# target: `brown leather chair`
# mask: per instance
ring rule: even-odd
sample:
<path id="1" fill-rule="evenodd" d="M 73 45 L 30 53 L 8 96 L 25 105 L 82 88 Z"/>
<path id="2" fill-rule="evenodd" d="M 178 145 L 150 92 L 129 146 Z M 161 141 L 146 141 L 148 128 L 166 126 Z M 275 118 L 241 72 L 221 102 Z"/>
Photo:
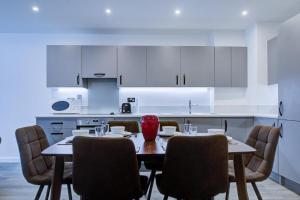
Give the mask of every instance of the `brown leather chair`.
<path id="1" fill-rule="evenodd" d="M 176 131 L 179 132 L 180 131 L 178 122 L 174 121 L 160 121 L 160 131 L 162 131 L 162 127 L 165 126 L 175 126 L 176 127 Z"/>
<path id="2" fill-rule="evenodd" d="M 179 199 L 195 199 L 202 200 L 211 199 L 217 194 L 226 192 L 228 181 L 228 143 L 226 137 L 222 135 L 215 135 L 211 136 L 177 136 L 173 137 L 168 141 L 162 174 L 157 175 L 156 178 L 158 190 L 165 195 L 164 199 L 166 199 L 170 196 Z"/>
<path id="3" fill-rule="evenodd" d="M 163 165 L 163 158 L 157 158 L 157 160 L 153 161 L 145 161 L 144 164 L 146 169 L 151 170 L 150 176 L 149 179 L 148 186 L 147 188 L 149 189 L 147 197 L 148 200 L 150 200 L 153 186 L 155 178 L 156 172 L 157 171 L 162 171 Z M 174 121 L 160 121 L 160 131 L 162 131 L 162 127 L 165 126 L 174 126 L 176 127 L 176 131 L 180 131 L 178 122 Z"/>
<path id="4" fill-rule="evenodd" d="M 269 176 L 271 174 L 277 146 L 280 133 L 280 129 L 268 126 L 263 126 L 259 125 L 254 128 L 249 135 L 247 141 L 246 139 L 246 144 L 256 149 L 256 153 L 244 157 L 245 167 L 245 171 L 246 181 L 251 183 L 254 189 L 258 199 L 261 200 L 262 198 L 260 193 L 256 185 L 256 182 L 260 182 L 266 180 Z M 233 162 L 229 160 L 229 182 L 235 182 L 235 178 Z M 228 190 L 226 194 L 226 199 L 228 199 L 229 195 L 230 183 L 228 186 Z"/>
<path id="5" fill-rule="evenodd" d="M 24 176 L 27 181 L 32 184 L 40 186 L 38 191 L 35 197 L 35 200 L 39 199 L 43 190 L 44 186 L 48 186 L 46 195 L 46 199 L 48 199 L 51 186 L 52 177 L 54 172 L 53 169 L 53 158 L 49 157 L 40 156 L 42 151 L 50 145 L 42 128 L 38 126 L 30 126 L 28 127 L 20 128 L 16 130 L 16 138 L 18 145 L 21 160 L 22 170 Z M 72 199 L 72 196 L 70 184 L 72 183 L 72 168 L 71 164 L 66 164 L 63 177 L 63 184 L 67 184 L 68 188 L 69 199 Z"/>
<path id="6" fill-rule="evenodd" d="M 123 126 L 125 127 L 125 131 L 133 133 L 138 133 L 140 132 L 138 122 L 136 121 L 110 121 L 108 122 L 109 126 L 109 127 L 118 126 Z"/>
<path id="7" fill-rule="evenodd" d="M 101 199 L 120 200 L 139 199 L 143 194 L 143 190 L 146 186 L 147 180 L 147 176 L 139 176 L 137 158 L 134 145 L 132 141 L 126 138 L 99 138 L 79 137 L 75 137 L 73 141 L 73 187 L 75 192 L 80 195 L 83 200 L 97 200 Z"/>

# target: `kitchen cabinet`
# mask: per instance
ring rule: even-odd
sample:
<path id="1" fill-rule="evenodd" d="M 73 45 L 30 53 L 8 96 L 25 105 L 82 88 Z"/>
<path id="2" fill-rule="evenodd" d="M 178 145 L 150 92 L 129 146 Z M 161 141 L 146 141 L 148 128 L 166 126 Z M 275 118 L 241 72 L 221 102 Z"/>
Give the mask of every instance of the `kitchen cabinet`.
<path id="1" fill-rule="evenodd" d="M 225 119 L 227 122 L 227 134 L 237 140 L 242 141 L 240 142 L 245 142 L 249 134 L 253 127 L 253 118 L 249 117 L 251 118 L 223 118 L 222 121 L 222 128 L 225 129 Z"/>
<path id="2" fill-rule="evenodd" d="M 215 87 L 231 87 L 231 47 L 215 47 Z"/>
<path id="3" fill-rule="evenodd" d="M 300 145 L 299 147 L 300 135 L 299 131 L 300 129 L 300 122 L 284 120 L 280 120 L 279 122 L 279 126 L 281 129 L 281 136 L 282 136 L 279 141 L 279 174 L 284 177 L 297 183 L 300 184 L 300 160 L 298 154 L 299 151 L 300 153 Z"/>
<path id="4" fill-rule="evenodd" d="M 117 48 L 113 46 L 82 46 L 82 77 L 85 78 L 117 78 Z"/>
<path id="5" fill-rule="evenodd" d="M 36 123 L 38 125 L 42 127 L 45 132 L 45 133 L 50 144 L 50 145 L 60 141 L 69 136 L 72 136 L 72 130 L 76 129 L 76 119 L 68 118 L 37 118 Z"/>
<path id="6" fill-rule="evenodd" d="M 209 132 L 206 130 L 211 129 L 220 129 L 222 126 L 222 119 L 220 118 L 185 118 L 185 123 L 191 123 L 192 125 L 197 126 L 197 131 L 200 133 L 205 133 Z"/>
<path id="7" fill-rule="evenodd" d="M 214 47 L 198 47 L 181 47 L 181 86 L 192 87 L 214 87 Z"/>
<path id="8" fill-rule="evenodd" d="M 278 41 L 277 37 L 271 39 L 267 41 L 268 59 L 268 84 L 270 85 L 279 83 L 278 82 L 278 61 Z"/>
<path id="9" fill-rule="evenodd" d="M 147 56 L 146 54 L 147 52 L 146 47 L 138 46 L 121 46 L 123 47 L 118 47 L 118 86 L 121 87 L 141 87 L 146 86 L 146 74 L 147 72 L 146 67 L 147 59 L 146 61 Z"/>
<path id="10" fill-rule="evenodd" d="M 147 86 L 154 87 L 173 87 L 180 86 L 180 47 L 157 46 L 153 46 L 151 47 L 147 47 Z"/>
<path id="11" fill-rule="evenodd" d="M 84 82 L 81 75 L 81 46 L 69 45 L 48 45 L 47 48 L 47 87 L 81 87 L 85 86 Z"/>
<path id="12" fill-rule="evenodd" d="M 247 87 L 247 48 L 245 47 L 232 47 L 231 50 L 232 51 L 231 54 L 231 87 Z"/>
<path id="13" fill-rule="evenodd" d="M 247 87 L 247 47 L 215 47 L 215 87 Z"/>
<path id="14" fill-rule="evenodd" d="M 300 121 L 300 75 L 300 42 L 299 38 L 300 32 L 300 15 L 297 15 L 281 25 L 279 32 L 278 39 L 278 55 L 279 60 L 278 75 L 278 96 L 280 108 L 279 117 L 281 119 Z"/>

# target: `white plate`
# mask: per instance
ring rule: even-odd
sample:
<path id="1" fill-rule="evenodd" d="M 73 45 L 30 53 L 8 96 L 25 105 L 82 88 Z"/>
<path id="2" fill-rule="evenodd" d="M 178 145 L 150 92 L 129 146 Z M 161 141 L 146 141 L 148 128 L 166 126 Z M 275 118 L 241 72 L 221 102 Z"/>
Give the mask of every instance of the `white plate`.
<path id="1" fill-rule="evenodd" d="M 178 135 L 182 135 L 182 133 L 180 132 L 176 132 L 168 134 L 167 134 L 162 131 L 163 132 L 159 132 L 158 135 L 159 136 L 164 137 L 168 137 Z"/>
<path id="2" fill-rule="evenodd" d="M 111 133 L 107 134 L 101 137 L 115 138 L 120 138 L 124 137 L 124 135 L 118 134 L 109 134 Z"/>
<path id="3" fill-rule="evenodd" d="M 229 136 L 226 136 L 228 141 L 230 141 L 228 142 L 232 141 L 233 138 Z"/>

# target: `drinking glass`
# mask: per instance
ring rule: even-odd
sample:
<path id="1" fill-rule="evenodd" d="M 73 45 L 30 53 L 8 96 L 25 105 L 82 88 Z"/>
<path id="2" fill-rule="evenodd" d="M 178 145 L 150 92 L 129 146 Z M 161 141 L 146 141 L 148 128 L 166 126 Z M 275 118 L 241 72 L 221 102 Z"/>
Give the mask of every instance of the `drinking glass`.
<path id="1" fill-rule="evenodd" d="M 197 134 L 197 126 L 190 126 L 190 129 L 189 130 L 190 134 Z"/>
<path id="2" fill-rule="evenodd" d="M 191 124 L 184 124 L 184 134 L 190 134 L 190 128 Z"/>
<path id="3" fill-rule="evenodd" d="M 103 136 L 107 133 L 109 132 L 109 124 L 101 124 L 100 126 L 96 127 L 95 128 L 95 134 L 98 136 Z"/>

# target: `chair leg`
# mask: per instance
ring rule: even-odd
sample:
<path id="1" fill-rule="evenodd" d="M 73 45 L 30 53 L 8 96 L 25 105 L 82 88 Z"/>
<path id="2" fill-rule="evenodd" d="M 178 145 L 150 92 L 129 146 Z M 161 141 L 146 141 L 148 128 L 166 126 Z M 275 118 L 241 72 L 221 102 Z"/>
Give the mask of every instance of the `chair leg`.
<path id="1" fill-rule="evenodd" d="M 46 194 L 45 199 L 46 200 L 50 199 L 49 198 L 50 191 L 51 187 L 51 185 L 48 185 Z"/>
<path id="2" fill-rule="evenodd" d="M 229 200 L 230 187 L 230 183 L 229 181 L 226 193 L 225 200 Z"/>
<path id="3" fill-rule="evenodd" d="M 35 197 L 35 200 L 39 200 L 43 190 L 44 186 L 45 185 L 40 185 L 40 186 L 37 193 Z"/>
<path id="4" fill-rule="evenodd" d="M 71 185 L 69 184 L 67 184 L 68 194 L 69 200 L 72 200 L 72 196 Z"/>
<path id="5" fill-rule="evenodd" d="M 256 194 L 258 200 L 262 200 L 262 197 L 259 191 L 255 182 L 251 182 L 251 184 Z"/>
<path id="6" fill-rule="evenodd" d="M 168 198 L 167 194 L 166 196 L 165 194 L 163 200 L 167 200 Z"/>
<path id="7" fill-rule="evenodd" d="M 147 197 L 147 200 L 150 200 L 153 186 L 155 178 L 156 170 L 152 170 L 150 175 L 149 182 L 150 186 L 149 187 L 148 185 L 149 189 Z"/>

